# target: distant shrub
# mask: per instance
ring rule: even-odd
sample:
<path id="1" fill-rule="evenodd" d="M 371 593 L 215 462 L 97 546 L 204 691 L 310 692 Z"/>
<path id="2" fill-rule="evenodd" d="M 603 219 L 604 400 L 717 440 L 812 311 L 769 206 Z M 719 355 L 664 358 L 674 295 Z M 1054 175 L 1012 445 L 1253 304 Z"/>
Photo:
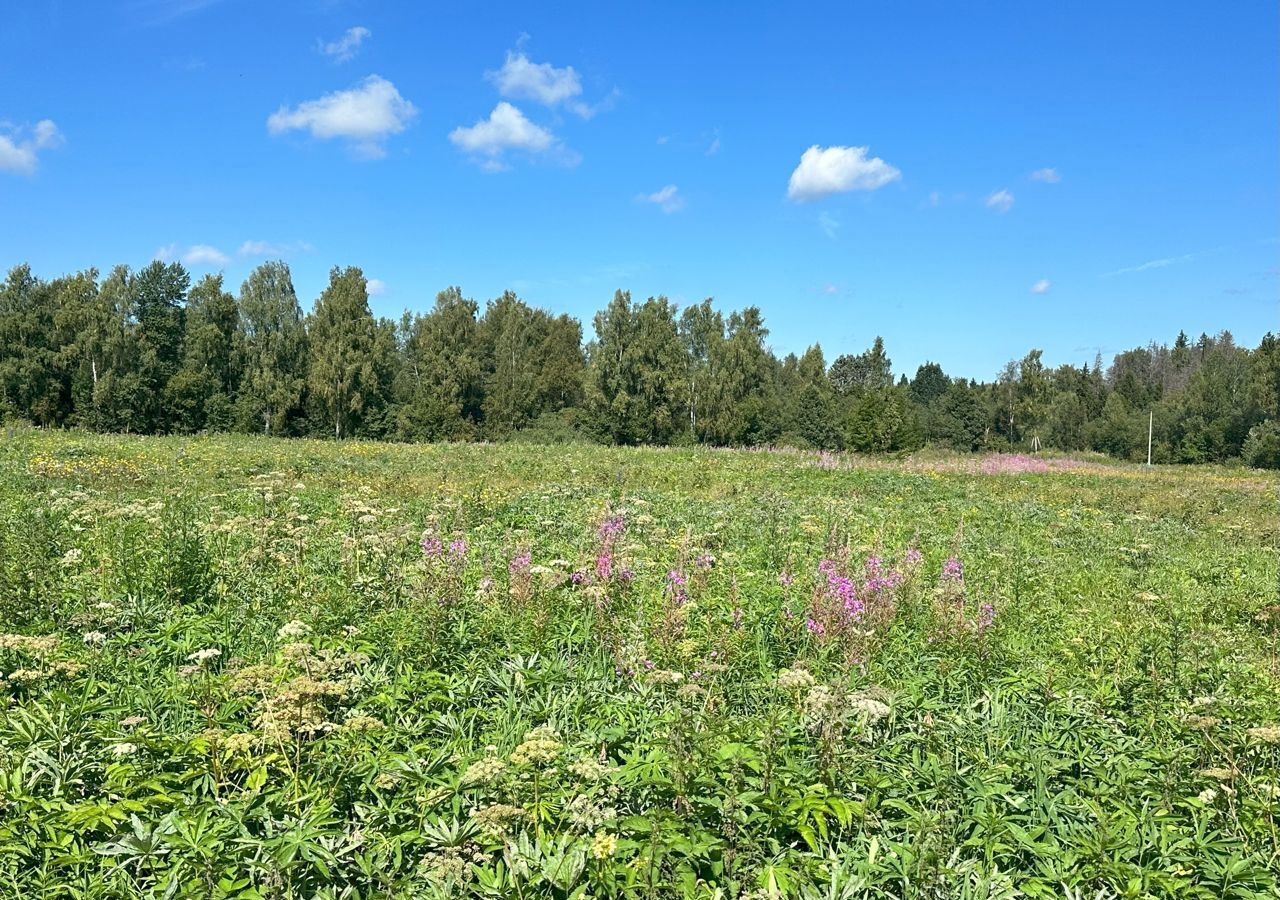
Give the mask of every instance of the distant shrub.
<path id="1" fill-rule="evenodd" d="M 1242 448 L 1242 457 L 1248 465 L 1257 468 L 1280 469 L 1280 421 L 1269 419 L 1251 428 Z"/>

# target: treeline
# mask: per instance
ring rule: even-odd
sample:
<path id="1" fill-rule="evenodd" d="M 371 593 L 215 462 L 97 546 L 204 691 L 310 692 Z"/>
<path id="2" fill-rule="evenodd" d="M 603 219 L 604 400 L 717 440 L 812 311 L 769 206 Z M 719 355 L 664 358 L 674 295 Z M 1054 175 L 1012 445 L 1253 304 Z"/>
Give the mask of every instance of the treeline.
<path id="1" fill-rule="evenodd" d="M 864 352 L 827 361 L 820 346 L 779 359 L 768 349 L 764 319 L 754 306 L 725 316 L 708 300 L 682 310 L 662 296 L 638 302 L 621 290 L 594 318 L 594 338 L 585 344 L 579 321 L 530 306 L 509 292 L 481 307 L 455 287 L 441 292 L 427 314 L 407 312 L 397 321 L 372 316 L 361 269 L 336 267 L 310 314 L 304 314 L 284 262 L 259 265 L 233 295 L 218 274 L 194 283 L 181 264 L 155 261 L 137 272 L 120 265 L 102 278 L 95 269 L 44 281 L 23 264 L 11 269 L 0 291 L 0 416 L 47 426 L 141 433 L 192 433 L 205 430 L 423 441 L 488 439 L 587 440 L 625 444 L 773 445 L 889 452 L 914 450 L 928 443 L 959 449 L 1093 449 L 1131 460 L 1146 458 L 1148 414 L 1154 416 L 1154 458 L 1162 463 L 1242 460 L 1254 466 L 1280 467 L 1280 341 L 1269 333 L 1255 350 L 1238 347 L 1228 332 L 1124 351 L 1104 370 L 1102 360 L 1049 369 L 1035 349 L 987 383 L 948 375 L 934 362 L 896 380 L 880 337 Z"/>

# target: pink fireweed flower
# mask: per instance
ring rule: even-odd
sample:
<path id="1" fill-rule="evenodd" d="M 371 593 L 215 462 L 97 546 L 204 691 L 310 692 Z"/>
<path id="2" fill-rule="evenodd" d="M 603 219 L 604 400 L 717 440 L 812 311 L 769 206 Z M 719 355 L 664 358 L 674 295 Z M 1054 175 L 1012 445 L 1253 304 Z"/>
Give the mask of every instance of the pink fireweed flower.
<path id="1" fill-rule="evenodd" d="M 468 552 L 468 545 L 466 541 L 462 539 L 454 539 L 449 545 L 449 555 L 455 559 L 459 559 L 465 557 Z"/>
<path id="2" fill-rule="evenodd" d="M 904 564 L 909 567 L 916 565 L 922 560 L 922 554 L 917 548 L 909 548 L 904 557 Z"/>
<path id="3" fill-rule="evenodd" d="M 511 560 L 509 564 L 509 574 L 513 576 L 526 576 L 530 574 L 531 568 L 531 554 L 529 550 L 525 549 L 519 551 Z"/>
<path id="4" fill-rule="evenodd" d="M 608 517 L 602 521 L 598 527 L 597 532 L 599 540 L 603 543 L 608 544 L 625 531 L 625 518 L 621 514 Z"/>
<path id="5" fill-rule="evenodd" d="M 677 569 L 671 569 L 667 575 L 667 583 L 665 591 L 674 601 L 678 605 L 682 605 L 689 600 L 687 589 L 687 577 Z"/>
<path id="6" fill-rule="evenodd" d="M 431 533 L 427 533 L 421 538 L 420 545 L 423 555 L 428 558 L 438 558 L 444 554 L 444 542 L 439 536 Z"/>
<path id="7" fill-rule="evenodd" d="M 597 557 L 595 565 L 595 573 L 597 578 L 603 581 L 609 580 L 613 575 L 613 557 L 611 552 L 606 548 Z"/>
<path id="8" fill-rule="evenodd" d="M 778 584 L 784 588 L 790 587 L 794 582 L 794 575 L 790 572 L 784 570 L 778 574 L 777 579 Z"/>
<path id="9" fill-rule="evenodd" d="M 826 628 L 824 624 L 812 618 L 807 618 L 805 624 L 806 629 L 811 633 L 817 635 L 821 635 L 825 634 Z"/>
<path id="10" fill-rule="evenodd" d="M 698 569 L 703 570 L 709 569 L 713 566 L 715 557 L 711 554 L 707 553 L 703 553 L 698 556 L 695 561 L 695 564 Z"/>
<path id="11" fill-rule="evenodd" d="M 978 627 L 980 631 L 984 631 L 992 626 L 995 620 L 996 614 L 994 606 L 990 603 L 983 603 L 980 608 L 978 622 Z"/>
<path id="12" fill-rule="evenodd" d="M 743 624 L 744 612 L 741 606 L 737 606 L 733 611 L 733 627 L 736 629 L 741 629 Z"/>
<path id="13" fill-rule="evenodd" d="M 942 573 L 943 580 L 959 581 L 963 581 L 963 565 L 961 561 L 954 557 L 950 557 L 944 563 Z"/>

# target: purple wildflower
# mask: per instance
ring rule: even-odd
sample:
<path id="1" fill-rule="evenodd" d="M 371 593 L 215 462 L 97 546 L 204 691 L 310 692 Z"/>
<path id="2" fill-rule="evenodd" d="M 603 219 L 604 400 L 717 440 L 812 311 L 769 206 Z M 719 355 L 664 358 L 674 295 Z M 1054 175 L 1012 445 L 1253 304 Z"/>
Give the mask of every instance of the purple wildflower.
<path id="1" fill-rule="evenodd" d="M 963 565 L 961 561 L 954 557 L 950 557 L 944 562 L 942 576 L 944 580 L 949 580 L 958 582 L 963 580 Z"/>

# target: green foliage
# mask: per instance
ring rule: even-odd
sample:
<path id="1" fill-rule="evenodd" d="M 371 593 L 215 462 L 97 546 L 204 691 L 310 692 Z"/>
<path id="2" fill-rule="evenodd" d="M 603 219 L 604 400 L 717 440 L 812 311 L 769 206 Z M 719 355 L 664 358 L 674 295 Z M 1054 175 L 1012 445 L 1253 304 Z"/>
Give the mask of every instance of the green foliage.
<path id="1" fill-rule="evenodd" d="M 0 443 L 0 877 L 6 895 L 96 898 L 505 897 L 691 898 L 1038 897 L 1245 898 L 1275 896 L 1280 773 L 1273 485 L 1253 471 L 1097 464 L 1051 467 L 1029 457 L 888 460 L 819 453 L 502 444 L 417 446 L 233 436 L 138 438 L 16 429 Z"/>
<path id="2" fill-rule="evenodd" d="M 373 318 L 360 269 L 336 270 L 310 316 L 304 318 L 285 263 L 266 262 L 246 279 L 237 298 L 224 290 L 221 276 L 207 276 L 192 288 L 181 264 L 154 262 L 136 273 L 121 265 L 101 279 L 94 269 L 45 282 L 20 264 L 0 286 L 0 418 L 46 426 L 143 433 L 239 431 L 291 436 L 380 437 L 409 441 L 591 439 L 608 444 L 771 446 L 904 453 L 926 444 L 957 450 L 1098 450 L 1126 459 L 1146 458 L 1145 421 L 1151 419 L 1154 461 L 1200 463 L 1241 459 L 1252 428 L 1280 417 L 1280 341 L 1268 334 L 1254 351 L 1238 347 L 1229 332 L 1123 351 L 1104 372 L 1103 362 L 1047 368 L 1038 348 L 1007 364 L 990 384 L 950 376 L 934 361 L 897 380 L 881 337 L 862 353 L 839 355 L 828 368 L 820 346 L 779 359 L 767 345 L 769 333 L 758 307 L 721 313 L 710 298 L 681 310 L 663 296 L 636 303 L 622 290 L 594 319 L 594 339 L 585 344 L 579 321 L 532 307 L 509 291 L 481 307 L 455 287 L 442 291 L 428 314 L 406 312 L 399 322 Z M 1253 443 L 1250 459 L 1268 460 Z"/>
<path id="3" fill-rule="evenodd" d="M 308 385 L 312 396 L 321 407 L 336 440 L 352 434 L 369 416 L 376 413 L 383 401 L 376 367 L 377 325 L 369 309 L 365 277 L 360 269 L 351 266 L 342 271 L 335 267 L 331 272 L 329 285 L 321 295 L 307 324 L 310 352 L 309 356 Z"/>
<path id="4" fill-rule="evenodd" d="M 1244 443 L 1242 456 L 1246 464 L 1257 468 L 1280 469 L 1280 420 L 1268 420 L 1252 427 Z"/>

